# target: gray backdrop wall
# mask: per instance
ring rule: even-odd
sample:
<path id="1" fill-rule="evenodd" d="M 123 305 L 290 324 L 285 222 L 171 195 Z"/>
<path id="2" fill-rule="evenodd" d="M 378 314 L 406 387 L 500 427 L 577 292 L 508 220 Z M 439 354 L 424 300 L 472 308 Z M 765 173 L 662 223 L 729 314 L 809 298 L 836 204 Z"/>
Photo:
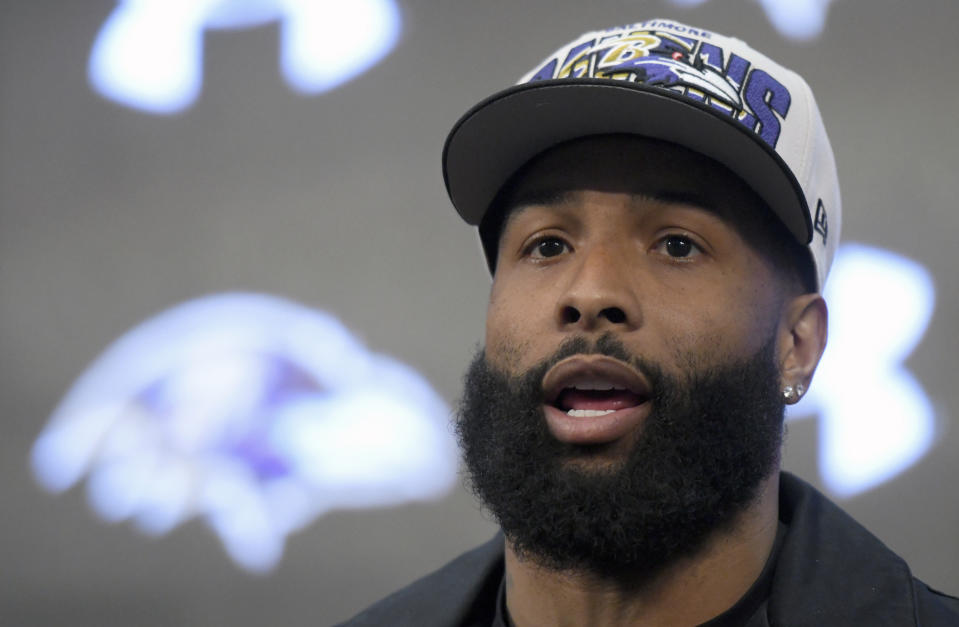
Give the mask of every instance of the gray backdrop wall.
<path id="1" fill-rule="evenodd" d="M 445 197 L 438 165 L 442 142 L 453 121 L 479 98 L 507 85 L 563 42 L 586 30 L 652 17 L 668 17 L 738 36 L 802 73 L 814 87 L 837 153 L 845 207 L 844 238 L 888 248 L 922 262 L 935 277 L 938 301 L 928 333 L 906 363 L 936 405 L 938 440 L 928 455 L 896 478 L 842 504 L 911 563 L 916 573 L 938 588 L 959 592 L 959 431 L 953 427 L 959 410 L 958 249 L 959 217 L 954 191 L 959 153 L 959 48 L 955 32 L 959 7 L 953 0 L 844 0 L 834 3 L 822 38 L 811 44 L 790 43 L 776 33 L 755 1 L 713 1 L 681 11 L 663 1 L 400 2 L 404 29 L 395 52 L 363 76 L 330 93 L 308 98 L 288 90 L 276 69 L 277 28 L 212 33 L 207 37 L 204 91 L 195 107 L 179 116 L 153 117 L 109 103 L 86 84 L 85 65 L 94 35 L 113 7 L 112 1 L 5 0 L 0 6 L 0 320 L 2 437 L 0 441 L 0 551 L 0 623 L 14 625 L 329 625 L 490 535 L 494 528 L 461 488 L 437 503 L 329 514 L 292 538 L 278 570 L 265 577 L 250 576 L 232 565 L 209 529 L 195 521 L 150 541 L 127 524 L 106 525 L 91 514 L 81 488 L 55 498 L 38 488 L 28 469 L 28 449 L 70 383 L 108 343 L 142 320 L 174 304 L 208 293 L 235 290 L 266 291 L 335 313 L 374 349 L 419 368 L 449 402 L 457 398 L 460 374 L 481 338 L 488 281 L 472 230 L 459 223 Z M 818 485 L 816 420 L 792 424 L 785 465 Z"/>

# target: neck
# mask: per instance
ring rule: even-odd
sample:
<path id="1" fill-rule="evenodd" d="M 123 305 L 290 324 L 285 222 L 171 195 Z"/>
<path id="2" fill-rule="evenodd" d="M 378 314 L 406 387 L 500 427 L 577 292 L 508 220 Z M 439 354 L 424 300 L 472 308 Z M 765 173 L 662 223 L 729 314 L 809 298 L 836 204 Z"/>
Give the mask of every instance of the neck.
<path id="1" fill-rule="evenodd" d="M 513 623 L 518 627 L 539 625 L 612 627 L 617 625 L 668 626 L 698 625 L 717 616 L 734 605 L 758 578 L 772 550 L 778 525 L 778 495 L 779 473 L 775 472 L 761 485 L 758 499 L 739 515 L 731 526 L 712 535 L 701 550 L 670 565 L 655 578 L 633 585 L 587 573 L 551 571 L 531 560 L 519 558 L 507 540 L 506 549 L 506 590 L 507 606 Z"/>

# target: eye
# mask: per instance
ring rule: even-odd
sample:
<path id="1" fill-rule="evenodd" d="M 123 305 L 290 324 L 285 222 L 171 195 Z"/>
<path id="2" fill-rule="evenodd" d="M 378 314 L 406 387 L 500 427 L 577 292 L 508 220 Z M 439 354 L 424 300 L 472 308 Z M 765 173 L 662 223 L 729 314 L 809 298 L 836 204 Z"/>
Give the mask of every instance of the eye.
<path id="1" fill-rule="evenodd" d="M 554 257 L 569 251 L 569 246 L 565 241 L 557 237 L 551 236 L 545 236 L 534 241 L 527 247 L 526 254 L 534 258 L 541 259 Z"/>
<path id="2" fill-rule="evenodd" d="M 702 253 L 702 249 L 689 236 L 677 234 L 672 234 L 664 237 L 659 244 L 659 248 L 669 256 L 676 259 L 687 259 L 698 255 Z"/>

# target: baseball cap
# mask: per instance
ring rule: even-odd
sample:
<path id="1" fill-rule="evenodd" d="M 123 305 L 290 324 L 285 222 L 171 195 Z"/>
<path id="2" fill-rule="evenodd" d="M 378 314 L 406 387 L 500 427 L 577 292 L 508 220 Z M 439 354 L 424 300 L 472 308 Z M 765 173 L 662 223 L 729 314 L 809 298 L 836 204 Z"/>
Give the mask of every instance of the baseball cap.
<path id="1" fill-rule="evenodd" d="M 558 144 L 591 135 L 632 134 L 669 141 L 714 159 L 745 181 L 774 212 L 797 241 L 808 248 L 821 290 L 837 247 L 841 218 L 841 203 L 834 157 L 812 90 L 803 79 L 740 40 L 670 20 L 654 19 L 585 34 L 554 52 L 516 84 L 481 101 L 460 118 L 447 137 L 443 153 L 443 170 L 447 191 L 456 210 L 467 223 L 479 226 L 487 263 L 494 270 L 497 234 L 483 236 L 483 220 L 500 190 L 530 159 Z"/>

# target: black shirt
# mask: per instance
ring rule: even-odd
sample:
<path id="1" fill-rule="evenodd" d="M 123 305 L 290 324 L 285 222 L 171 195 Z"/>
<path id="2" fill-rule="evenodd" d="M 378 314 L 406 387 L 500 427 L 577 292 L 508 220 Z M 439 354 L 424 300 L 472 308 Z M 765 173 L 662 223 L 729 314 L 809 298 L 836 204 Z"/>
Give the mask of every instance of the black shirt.
<path id="1" fill-rule="evenodd" d="M 779 522 L 773 547 L 760 575 L 739 601 L 723 613 L 700 625 L 700 627 L 770 627 L 767 615 L 767 603 L 778 556 L 786 531 L 785 524 Z M 509 617 L 506 604 L 505 575 L 501 580 L 497 590 L 495 604 L 496 612 L 490 627 L 514 627 Z"/>

